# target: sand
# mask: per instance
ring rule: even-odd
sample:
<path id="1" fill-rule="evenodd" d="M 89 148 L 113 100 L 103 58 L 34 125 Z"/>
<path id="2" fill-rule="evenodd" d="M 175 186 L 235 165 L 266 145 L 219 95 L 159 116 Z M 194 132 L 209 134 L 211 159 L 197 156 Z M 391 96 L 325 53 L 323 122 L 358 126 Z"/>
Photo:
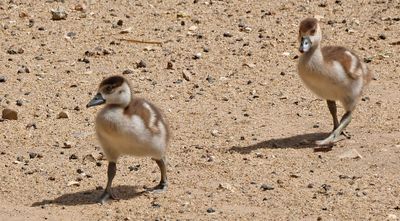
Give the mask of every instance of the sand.
<path id="1" fill-rule="evenodd" d="M 400 3 L 396 0 L 333 1 L 230 1 L 181 0 L 95 1 L 91 2 L 13 0 L 0 2 L 1 25 L 0 76 L 0 112 L 7 107 L 18 112 L 18 120 L 0 120 L 0 220 L 300 220 L 398 220 L 400 216 L 400 94 L 399 90 L 400 32 Z M 158 183 L 160 174 L 156 164 L 149 158 L 124 157 L 119 160 L 113 188 L 120 200 L 101 205 L 96 202 L 106 183 L 107 160 L 102 159 L 102 151 L 94 132 L 94 117 L 99 108 L 86 109 L 86 105 L 96 92 L 98 83 L 105 77 L 122 73 L 132 82 L 136 96 L 148 99 L 162 109 L 170 125 L 172 136 L 168 152 L 169 163 L 168 167 L 169 189 L 166 193 L 152 194 L 143 191 Z M 326 137 L 334 125 L 325 102 L 317 97 L 304 86 L 297 74 L 298 48 L 297 35 L 299 22 L 307 16 L 316 16 L 321 19 L 324 45 L 341 45 L 353 49 L 361 59 L 367 61 L 375 76 L 359 103 L 347 131 L 352 136 L 323 151 L 315 148 L 314 141 Z M 52 20 L 51 9 L 65 10 L 67 16 L 60 20 Z M 60 112 L 65 112 L 67 118 L 59 118 Z M 339 115 L 344 113 L 340 106 Z"/>

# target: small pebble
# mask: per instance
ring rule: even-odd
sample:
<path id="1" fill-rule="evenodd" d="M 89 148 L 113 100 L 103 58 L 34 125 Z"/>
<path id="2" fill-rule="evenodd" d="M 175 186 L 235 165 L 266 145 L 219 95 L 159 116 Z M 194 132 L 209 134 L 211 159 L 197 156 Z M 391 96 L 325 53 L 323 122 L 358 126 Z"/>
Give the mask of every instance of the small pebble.
<path id="1" fill-rule="evenodd" d="M 167 69 L 172 70 L 174 69 L 173 64 L 171 61 L 168 61 L 167 65 Z"/>
<path id="2" fill-rule="evenodd" d="M 383 34 L 379 34 L 379 39 L 384 40 L 386 39 L 386 35 L 382 33 Z"/>
<path id="3" fill-rule="evenodd" d="M 62 148 L 67 149 L 72 148 L 72 144 L 73 145 L 71 142 L 67 141 L 68 142 L 64 142 L 64 144 Z"/>
<path id="4" fill-rule="evenodd" d="M 327 192 L 331 189 L 331 185 L 327 184 L 322 184 L 321 187 L 325 192 Z"/>
<path id="5" fill-rule="evenodd" d="M 227 190 L 232 191 L 230 192 L 235 192 L 235 189 L 231 184 L 227 183 L 220 183 L 218 187 L 218 189 Z"/>
<path id="6" fill-rule="evenodd" d="M 208 75 L 206 79 L 211 85 L 215 80 L 212 76 Z"/>
<path id="7" fill-rule="evenodd" d="M 219 135 L 219 131 L 215 129 L 211 131 L 212 136 L 217 137 Z"/>
<path id="8" fill-rule="evenodd" d="M 78 159 L 78 156 L 74 154 L 71 154 L 69 158 L 70 160 L 74 160 Z"/>
<path id="9" fill-rule="evenodd" d="M 24 49 L 20 48 L 17 49 L 13 48 L 9 48 L 7 51 L 7 53 L 12 55 L 17 54 L 23 54 L 24 53 Z"/>
<path id="10" fill-rule="evenodd" d="M 34 26 L 35 20 L 33 19 L 29 19 L 28 27 L 30 27 L 30 28 Z"/>
<path id="11" fill-rule="evenodd" d="M 92 154 L 88 154 L 84 156 L 83 159 L 83 163 L 86 164 L 88 162 L 96 162 L 96 160 Z"/>
<path id="12" fill-rule="evenodd" d="M 216 210 L 212 208 L 208 208 L 207 211 L 207 213 L 214 213 L 215 211 Z"/>
<path id="13" fill-rule="evenodd" d="M 152 202 L 151 204 L 153 208 L 159 208 L 162 206 L 160 204 L 156 202 Z"/>
<path id="14" fill-rule="evenodd" d="M 193 59 L 195 59 L 196 60 L 201 58 L 202 56 L 203 55 L 199 52 L 200 53 L 197 53 L 193 55 Z"/>
<path id="15" fill-rule="evenodd" d="M 29 16 L 27 12 L 20 12 L 19 15 L 20 18 L 25 18 Z"/>
<path id="16" fill-rule="evenodd" d="M 0 76 L 0 83 L 2 83 L 6 82 L 7 78 L 4 76 Z"/>
<path id="17" fill-rule="evenodd" d="M 17 100 L 16 103 L 17 106 L 22 106 L 23 105 L 23 101 L 21 100 Z"/>
<path id="18" fill-rule="evenodd" d="M 29 68 L 25 66 L 20 66 L 22 67 L 18 69 L 17 73 L 30 73 L 30 72 Z"/>
<path id="19" fill-rule="evenodd" d="M 57 119 L 65 119 L 69 118 L 69 116 L 68 112 L 64 111 L 62 111 L 58 114 Z"/>
<path id="20" fill-rule="evenodd" d="M 365 97 L 364 97 L 360 100 L 365 101 L 369 101 L 371 99 L 367 96 Z"/>
<path id="21" fill-rule="evenodd" d="M 85 57 L 86 58 L 79 58 L 78 61 L 81 62 L 86 63 L 86 64 L 90 63 L 90 60 L 89 59 Z"/>
<path id="22" fill-rule="evenodd" d="M 193 25 L 194 26 L 190 26 L 188 30 L 191 31 L 195 31 L 199 28 L 198 27 Z"/>
<path id="23" fill-rule="evenodd" d="M 242 30 L 247 33 L 248 33 L 252 31 L 252 28 L 250 27 L 246 27 Z"/>
<path id="24" fill-rule="evenodd" d="M 135 73 L 131 70 L 129 69 L 127 69 L 123 71 L 122 74 L 125 75 L 129 75 Z"/>
<path id="25" fill-rule="evenodd" d="M 85 12 L 87 8 L 85 4 L 76 4 L 74 8 L 76 11 Z"/>
<path id="26" fill-rule="evenodd" d="M 142 59 L 141 61 L 137 63 L 137 68 L 146 68 L 147 66 L 147 65 Z"/>
<path id="27" fill-rule="evenodd" d="M 27 124 L 25 128 L 28 129 L 30 128 L 37 129 L 37 126 L 35 122 L 34 122 Z"/>
<path id="28" fill-rule="evenodd" d="M 260 189 L 264 191 L 269 190 L 274 190 L 274 187 L 271 186 L 267 184 L 262 184 L 260 188 Z"/>
<path id="29" fill-rule="evenodd" d="M 68 14 L 67 14 L 63 8 L 59 8 L 55 9 L 52 9 L 51 12 L 52 16 L 52 20 L 64 20 L 66 19 Z"/>
<path id="30" fill-rule="evenodd" d="M 138 165 L 130 166 L 127 168 L 131 171 L 138 171 L 140 168 L 140 164 L 136 164 Z"/>
<path id="31" fill-rule="evenodd" d="M 78 181 L 71 181 L 67 183 L 68 188 L 70 186 L 79 186 L 80 185 Z"/>
<path id="32" fill-rule="evenodd" d="M 74 32 L 69 32 L 65 35 L 70 38 L 75 38 L 77 34 Z"/>
<path id="33" fill-rule="evenodd" d="M 184 70 L 183 71 L 182 76 L 186 81 L 190 81 L 191 80 L 190 75 L 190 73 L 188 71 Z"/>
<path id="34" fill-rule="evenodd" d="M 29 154 L 30 159 L 36 158 L 38 155 L 37 153 L 31 152 Z"/>
<path id="35" fill-rule="evenodd" d="M 233 35 L 231 33 L 227 32 L 223 33 L 223 36 L 226 37 L 233 37 Z"/>

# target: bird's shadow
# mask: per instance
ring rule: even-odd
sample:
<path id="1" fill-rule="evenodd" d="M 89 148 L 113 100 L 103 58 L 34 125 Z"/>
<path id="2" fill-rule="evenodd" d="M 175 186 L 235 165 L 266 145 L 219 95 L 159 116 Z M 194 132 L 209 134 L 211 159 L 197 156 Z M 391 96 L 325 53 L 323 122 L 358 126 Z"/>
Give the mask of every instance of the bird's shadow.
<path id="1" fill-rule="evenodd" d="M 53 204 L 71 206 L 80 205 L 97 204 L 100 196 L 104 190 L 92 189 L 94 190 L 89 190 L 71 193 L 64 194 L 54 199 L 46 199 L 38 202 L 34 202 L 31 206 L 33 207 L 42 206 L 49 204 Z M 126 200 L 134 198 L 140 196 L 147 191 L 142 191 L 138 192 L 135 186 L 120 185 L 112 188 L 112 190 L 118 198 L 120 200 Z"/>
<path id="2" fill-rule="evenodd" d="M 247 146 L 239 147 L 241 146 L 234 146 L 229 149 L 230 152 L 237 152 L 241 154 L 248 154 L 253 151 L 260 149 L 272 149 L 293 148 L 297 149 L 304 148 L 313 148 L 315 152 L 323 152 L 330 151 L 334 145 L 322 146 L 318 146 L 314 141 L 320 140 L 327 137 L 330 133 L 308 133 L 310 134 L 305 134 L 282 138 L 272 139 Z"/>

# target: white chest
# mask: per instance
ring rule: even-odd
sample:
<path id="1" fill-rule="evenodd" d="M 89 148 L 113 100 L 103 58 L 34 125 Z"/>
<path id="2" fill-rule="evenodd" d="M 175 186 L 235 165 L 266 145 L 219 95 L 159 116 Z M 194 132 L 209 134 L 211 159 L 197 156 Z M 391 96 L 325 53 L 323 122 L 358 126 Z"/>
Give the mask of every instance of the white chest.
<path id="1" fill-rule="evenodd" d="M 300 59 L 298 66 L 298 72 L 300 77 L 306 86 L 317 95 L 323 99 L 332 100 L 341 100 L 343 96 L 344 88 L 347 83 L 346 74 L 342 66 L 338 62 L 334 62 L 331 64 L 323 63 L 322 59 Z"/>
<path id="2" fill-rule="evenodd" d="M 116 108 L 114 109 L 106 109 L 100 112 L 96 121 L 96 130 L 101 144 L 106 153 L 109 152 L 117 156 L 125 154 L 129 155 L 159 157 L 163 153 L 166 144 L 161 136 L 161 134 L 157 135 L 152 134 L 150 130 L 146 126 L 144 121 L 137 115 L 128 116 L 123 114 L 123 109 Z"/>

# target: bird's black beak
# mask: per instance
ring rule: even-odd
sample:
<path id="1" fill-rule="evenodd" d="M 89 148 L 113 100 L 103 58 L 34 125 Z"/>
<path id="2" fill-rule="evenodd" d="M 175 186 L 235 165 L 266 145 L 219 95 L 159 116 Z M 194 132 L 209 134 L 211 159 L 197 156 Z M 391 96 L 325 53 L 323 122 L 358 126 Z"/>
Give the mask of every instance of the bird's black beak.
<path id="1" fill-rule="evenodd" d="M 100 93 L 97 93 L 93 99 L 85 106 L 88 108 L 94 106 L 100 105 L 105 103 L 106 101 Z"/>

